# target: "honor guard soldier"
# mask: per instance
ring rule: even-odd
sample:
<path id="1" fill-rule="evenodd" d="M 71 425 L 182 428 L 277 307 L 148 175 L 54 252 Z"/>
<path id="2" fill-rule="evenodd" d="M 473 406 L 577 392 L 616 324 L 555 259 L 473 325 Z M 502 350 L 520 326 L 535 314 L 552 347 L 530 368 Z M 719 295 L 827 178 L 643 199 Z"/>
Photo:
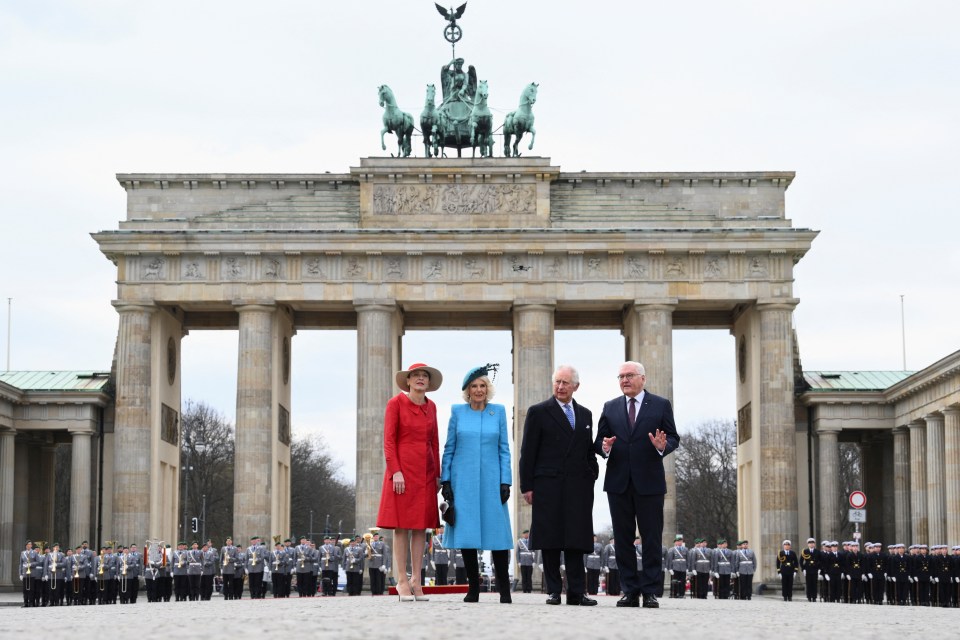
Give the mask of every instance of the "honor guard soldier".
<path id="1" fill-rule="evenodd" d="M 711 561 L 711 568 L 714 578 L 717 582 L 717 586 L 715 596 L 720 599 L 729 599 L 730 592 L 731 576 L 733 569 L 732 558 L 733 554 L 728 547 L 727 539 L 721 538 L 717 540 L 717 547 L 714 551 Z"/>
<path id="2" fill-rule="evenodd" d="M 517 540 L 516 551 L 516 558 L 520 569 L 521 589 L 523 593 L 532 593 L 532 583 L 533 569 L 536 558 L 535 552 L 530 549 L 529 529 L 523 531 L 521 537 Z"/>
<path id="3" fill-rule="evenodd" d="M 118 582 L 118 590 L 123 589 L 121 597 L 121 604 L 135 604 L 137 596 L 139 592 L 139 582 L 143 560 L 141 555 L 136 552 L 136 545 L 124 548 L 119 559 Z M 125 566 L 126 574 L 124 575 L 123 570 Z"/>
<path id="4" fill-rule="evenodd" d="M 218 553 L 212 546 L 211 541 L 207 540 L 201 548 L 200 600 L 211 600 L 214 586 L 214 579 L 217 569 Z"/>
<path id="5" fill-rule="evenodd" d="M 899 543 L 894 546 L 894 553 L 888 560 L 888 578 L 894 585 L 894 591 L 895 595 L 892 601 L 898 605 L 903 606 L 909 602 L 911 586 L 910 565 L 910 561 L 905 552 L 906 548 L 903 543 Z"/>
<path id="6" fill-rule="evenodd" d="M 379 536 L 375 535 L 371 538 L 370 547 L 370 551 L 368 567 L 369 572 L 371 595 L 382 595 L 385 591 L 386 576 L 389 566 L 389 561 L 386 544 Z"/>
<path id="7" fill-rule="evenodd" d="M 586 575 L 586 590 L 588 595 L 597 595 L 599 588 L 599 577 L 602 566 L 601 557 L 603 545 L 597 541 L 597 534 L 593 534 L 592 551 L 584 556 L 584 560 Z"/>
<path id="8" fill-rule="evenodd" d="M 39 602 L 36 593 L 42 580 L 42 575 L 40 571 L 40 564 L 39 555 L 34 551 L 32 542 L 28 539 L 25 544 L 25 549 L 20 553 L 19 570 L 19 574 L 23 598 L 23 607 L 33 607 L 38 606 Z"/>
<path id="9" fill-rule="evenodd" d="M 250 595 L 251 599 L 263 599 L 265 595 L 263 590 L 264 572 L 264 563 L 266 560 L 266 549 L 259 536 L 253 536 L 247 551 L 246 566 L 246 570 L 248 578 Z"/>
<path id="10" fill-rule="evenodd" d="M 847 570 L 852 547 L 851 541 L 843 541 L 838 555 L 841 567 L 840 583 L 841 595 L 841 601 L 849 604 L 852 591 L 850 587 L 850 578 Z"/>
<path id="11" fill-rule="evenodd" d="M 60 591 L 60 605 L 64 606 L 73 604 L 72 592 L 73 560 L 72 561 L 73 550 L 67 547 L 64 554 L 64 583 Z"/>
<path id="12" fill-rule="evenodd" d="M 817 548 L 815 538 L 807 538 L 807 547 L 802 550 L 799 555 L 800 568 L 804 577 L 805 583 L 805 594 L 809 602 L 816 602 L 817 598 L 817 590 L 820 572 L 820 552 Z"/>
<path id="13" fill-rule="evenodd" d="M 460 585 L 467 584 L 467 579 L 465 571 L 462 553 L 460 549 L 456 549 L 454 553 L 453 561 L 455 573 L 455 584 Z"/>
<path id="14" fill-rule="evenodd" d="M 697 599 L 706 599 L 709 588 L 709 584 L 712 562 L 712 550 L 707 547 L 707 542 L 705 538 L 699 538 L 697 543 L 694 548 L 690 550 L 690 556 L 688 559 L 688 570 L 695 571 L 696 586 L 694 594 Z"/>
<path id="15" fill-rule="evenodd" d="M 867 601 L 873 604 L 882 605 L 884 601 L 884 594 L 886 582 L 886 569 L 888 554 L 885 555 L 882 551 L 882 544 L 875 542 L 868 547 L 865 563 L 865 568 L 867 573 L 868 579 Z"/>
<path id="16" fill-rule="evenodd" d="M 322 582 L 322 592 L 324 596 L 332 597 L 336 595 L 338 585 L 339 567 L 339 560 L 341 556 L 341 552 L 340 547 L 334 544 L 333 538 L 329 536 L 325 536 L 324 543 L 319 551 Z"/>
<path id="17" fill-rule="evenodd" d="M 733 557 L 734 566 L 733 570 L 738 582 L 738 599 L 745 600 L 752 600 L 752 588 L 753 578 L 756 571 L 756 565 L 755 554 L 749 547 L 749 542 L 746 540 L 742 540 L 737 543 L 738 548 Z"/>
<path id="18" fill-rule="evenodd" d="M 603 571 L 606 575 L 606 595 L 617 596 L 621 595 L 621 589 L 619 573 L 616 560 L 615 549 L 615 541 L 612 537 L 605 546 L 602 553 L 601 560 L 603 567 Z"/>
<path id="19" fill-rule="evenodd" d="M 244 580 L 246 576 L 247 552 L 242 544 L 237 544 L 235 554 L 235 569 L 232 593 L 233 600 L 241 600 L 244 588 Z"/>
<path id="20" fill-rule="evenodd" d="M 278 598 L 283 597 L 284 581 L 284 577 L 283 572 L 286 566 L 286 553 L 281 542 L 277 540 L 269 556 L 269 564 L 271 576 L 272 588 L 272 594 L 274 598 Z M 312 567 L 307 565 L 308 573 Z"/>
<path id="21" fill-rule="evenodd" d="M 686 589 L 687 555 L 688 550 L 684 545 L 684 540 L 682 534 L 676 534 L 674 542 L 674 546 L 669 548 L 664 559 L 663 564 L 671 577 L 671 598 L 684 598 Z"/>
<path id="22" fill-rule="evenodd" d="M 956 607 L 960 606 L 960 545 L 956 545 L 951 548 L 950 560 L 951 572 L 951 598 L 952 606 Z"/>
<path id="23" fill-rule="evenodd" d="M 931 603 L 931 587 L 932 565 L 927 544 L 918 544 L 918 551 L 915 562 L 915 578 L 917 585 L 917 603 L 921 606 L 929 606 Z"/>
<path id="24" fill-rule="evenodd" d="M 197 541 L 191 542 L 191 548 L 187 553 L 187 574 L 189 601 L 199 601 L 200 597 L 200 584 L 202 572 L 202 564 L 203 556 Z"/>
<path id="25" fill-rule="evenodd" d="M 189 596 L 189 584 L 187 575 L 189 560 L 190 562 L 189 554 L 184 541 L 179 541 L 176 549 L 173 554 L 173 566 L 172 571 L 174 598 L 176 602 L 186 601 Z"/>
<path id="26" fill-rule="evenodd" d="M 829 602 L 840 602 L 842 591 L 842 570 L 841 559 L 839 555 L 837 541 L 831 541 L 829 545 L 829 553 L 822 558 L 824 578 L 827 585 Z"/>
<path id="27" fill-rule="evenodd" d="M 345 569 L 347 576 L 347 594 L 350 596 L 358 596 L 361 594 L 363 578 L 364 562 L 364 551 L 360 546 L 358 541 L 355 537 L 349 544 L 344 553 L 344 559 Z"/>
<path id="28" fill-rule="evenodd" d="M 285 572 L 284 597 L 289 598 L 292 590 L 293 577 L 297 570 L 298 566 L 298 555 L 296 547 L 291 539 L 284 539 L 284 551 L 286 555 L 286 560 L 287 568 Z M 317 581 L 318 564 L 316 560 L 318 553 L 312 541 L 310 543 L 314 558 L 311 577 L 313 587 L 315 593 Z M 316 595 L 312 591 L 311 596 Z M 299 584 L 298 586 L 298 595 L 299 593 Z"/>
<path id="29" fill-rule="evenodd" d="M 82 554 L 84 555 L 88 578 L 84 583 L 83 588 L 83 600 L 85 604 L 92 605 L 96 603 L 96 583 L 93 577 L 93 572 L 96 554 L 89 547 L 88 541 L 81 542 Z"/>
<path id="30" fill-rule="evenodd" d="M 782 550 L 777 554 L 776 571 L 781 576 L 782 596 L 784 601 L 792 601 L 793 584 L 798 570 L 799 562 L 796 554 L 792 549 L 792 544 L 790 540 L 784 540 L 782 544 Z"/>
<path id="31" fill-rule="evenodd" d="M 295 571 L 297 575 L 297 584 L 298 596 L 302 598 L 309 596 L 309 586 L 311 569 L 312 569 L 309 557 L 310 546 L 307 543 L 306 536 L 301 536 L 298 544 L 295 549 L 296 553 Z"/>
<path id="32" fill-rule="evenodd" d="M 452 555 L 452 551 L 446 548 L 444 541 L 444 527 L 442 525 L 437 527 L 432 543 L 433 552 L 433 560 L 435 571 L 435 584 L 447 586 L 449 580 L 448 575 L 449 567 Z M 523 567 L 522 560 L 519 549 L 520 544 L 518 541 L 518 559 L 520 560 L 521 572 Z"/>
<path id="33" fill-rule="evenodd" d="M 71 558 L 71 562 L 68 566 L 68 574 L 70 578 L 70 596 L 71 604 L 76 605 L 86 604 L 85 600 L 88 586 L 90 569 L 86 555 L 82 546 L 77 546 Z"/>
<path id="34" fill-rule="evenodd" d="M 219 568 L 222 581 L 223 596 L 225 600 L 234 600 L 233 590 L 236 567 L 236 548 L 233 544 L 232 537 L 228 536 L 225 540 L 225 542 L 219 553 Z"/>
<path id="35" fill-rule="evenodd" d="M 142 575 L 145 566 L 143 554 L 139 551 L 136 544 L 130 544 L 130 555 L 132 559 L 134 570 L 134 575 L 135 579 L 132 585 L 132 593 L 130 599 L 130 604 L 136 604 L 140 589 L 140 576 Z"/>
<path id="36" fill-rule="evenodd" d="M 951 559 L 948 553 L 948 545 L 938 545 L 934 575 L 937 592 L 936 605 L 942 607 L 948 607 L 952 606 L 952 590 L 951 567 Z"/>
<path id="37" fill-rule="evenodd" d="M 51 606 L 60 606 L 64 591 L 64 583 L 66 574 L 65 567 L 65 556 L 60 550 L 59 543 L 54 543 L 53 548 L 47 555 L 44 574 L 44 578 L 47 582 L 48 594 L 48 601 Z"/>

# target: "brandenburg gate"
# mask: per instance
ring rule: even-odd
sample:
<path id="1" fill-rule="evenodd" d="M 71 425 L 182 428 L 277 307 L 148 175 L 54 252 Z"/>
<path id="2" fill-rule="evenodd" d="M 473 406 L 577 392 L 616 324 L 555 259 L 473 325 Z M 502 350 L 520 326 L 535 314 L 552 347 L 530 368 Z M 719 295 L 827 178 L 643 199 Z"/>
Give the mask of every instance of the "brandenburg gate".
<path id="1" fill-rule="evenodd" d="M 623 358 L 644 362 L 652 392 L 673 396 L 673 328 L 722 328 L 736 336 L 736 362 L 718 374 L 737 378 L 739 527 L 762 557 L 799 534 L 794 402 L 793 269 L 818 233 L 793 226 L 785 214 L 785 193 L 795 174 L 787 171 L 702 173 L 566 172 L 543 157 L 505 158 L 364 158 L 346 173 L 286 174 L 120 174 L 117 178 L 127 193 L 127 215 L 117 229 L 93 234 L 102 252 L 117 265 L 119 332 L 117 345 L 115 455 L 111 482 L 113 536 L 120 540 L 175 539 L 178 531 L 180 372 L 182 338 L 193 330 L 239 329 L 234 537 L 289 532 L 291 361 L 300 329 L 357 329 L 357 523 L 374 523 L 383 473 L 382 412 L 395 390 L 391 374 L 402 367 L 402 337 L 406 329 L 509 329 L 513 334 L 514 452 L 518 451 L 526 407 L 549 396 L 555 329 L 619 329 L 624 337 Z M 675 532 L 675 494 L 672 481 L 667 498 L 665 536 Z M 529 523 L 529 507 L 521 505 L 514 516 L 517 530 Z"/>

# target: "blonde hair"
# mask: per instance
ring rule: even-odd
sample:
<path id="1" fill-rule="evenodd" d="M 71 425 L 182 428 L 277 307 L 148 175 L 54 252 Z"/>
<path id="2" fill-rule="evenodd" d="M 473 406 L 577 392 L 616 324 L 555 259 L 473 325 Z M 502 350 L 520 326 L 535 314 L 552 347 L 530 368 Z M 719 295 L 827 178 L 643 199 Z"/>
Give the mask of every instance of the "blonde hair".
<path id="1" fill-rule="evenodd" d="M 472 380 L 463 391 L 462 395 L 465 402 L 470 403 L 470 398 L 469 391 L 470 385 L 479 380 L 485 382 L 487 389 L 486 401 L 489 402 L 495 396 L 495 388 L 488 376 L 484 375 Z"/>

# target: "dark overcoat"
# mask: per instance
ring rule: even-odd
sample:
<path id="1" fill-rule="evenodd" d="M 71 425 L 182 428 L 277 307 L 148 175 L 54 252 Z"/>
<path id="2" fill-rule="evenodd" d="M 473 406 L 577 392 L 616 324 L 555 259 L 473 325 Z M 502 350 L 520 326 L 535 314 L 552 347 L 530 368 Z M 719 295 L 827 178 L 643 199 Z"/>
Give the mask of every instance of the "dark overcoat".
<path id="1" fill-rule="evenodd" d="M 532 406 L 527 411 L 519 462 L 520 489 L 522 493 L 533 491 L 532 523 L 530 529 L 530 549 L 568 549 L 589 552 L 593 549 L 593 517 L 594 485 L 599 473 L 599 466 L 593 448 L 592 413 L 572 400 L 576 426 L 572 429 L 556 398 L 552 398 Z"/>

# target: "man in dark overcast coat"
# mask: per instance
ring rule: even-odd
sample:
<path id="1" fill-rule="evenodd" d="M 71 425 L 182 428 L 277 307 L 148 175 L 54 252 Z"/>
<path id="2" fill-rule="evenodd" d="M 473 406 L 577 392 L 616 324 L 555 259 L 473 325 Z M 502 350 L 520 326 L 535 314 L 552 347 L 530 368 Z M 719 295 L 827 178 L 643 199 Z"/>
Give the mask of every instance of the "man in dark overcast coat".
<path id="1" fill-rule="evenodd" d="M 586 596 L 584 553 L 593 550 L 593 528 L 592 517 L 594 484 L 599 472 L 599 466 L 593 449 L 592 412 L 573 401 L 573 395 L 579 386 L 579 377 L 575 368 L 564 365 L 557 368 L 552 379 L 553 397 L 530 407 L 527 412 L 519 462 L 520 489 L 526 502 L 532 505 L 532 523 L 530 529 L 530 548 L 542 550 L 543 572 L 548 594 L 547 604 L 559 605 L 562 587 L 559 556 L 563 553 L 568 583 L 566 603 L 570 605 L 591 606 L 598 602 Z"/>

